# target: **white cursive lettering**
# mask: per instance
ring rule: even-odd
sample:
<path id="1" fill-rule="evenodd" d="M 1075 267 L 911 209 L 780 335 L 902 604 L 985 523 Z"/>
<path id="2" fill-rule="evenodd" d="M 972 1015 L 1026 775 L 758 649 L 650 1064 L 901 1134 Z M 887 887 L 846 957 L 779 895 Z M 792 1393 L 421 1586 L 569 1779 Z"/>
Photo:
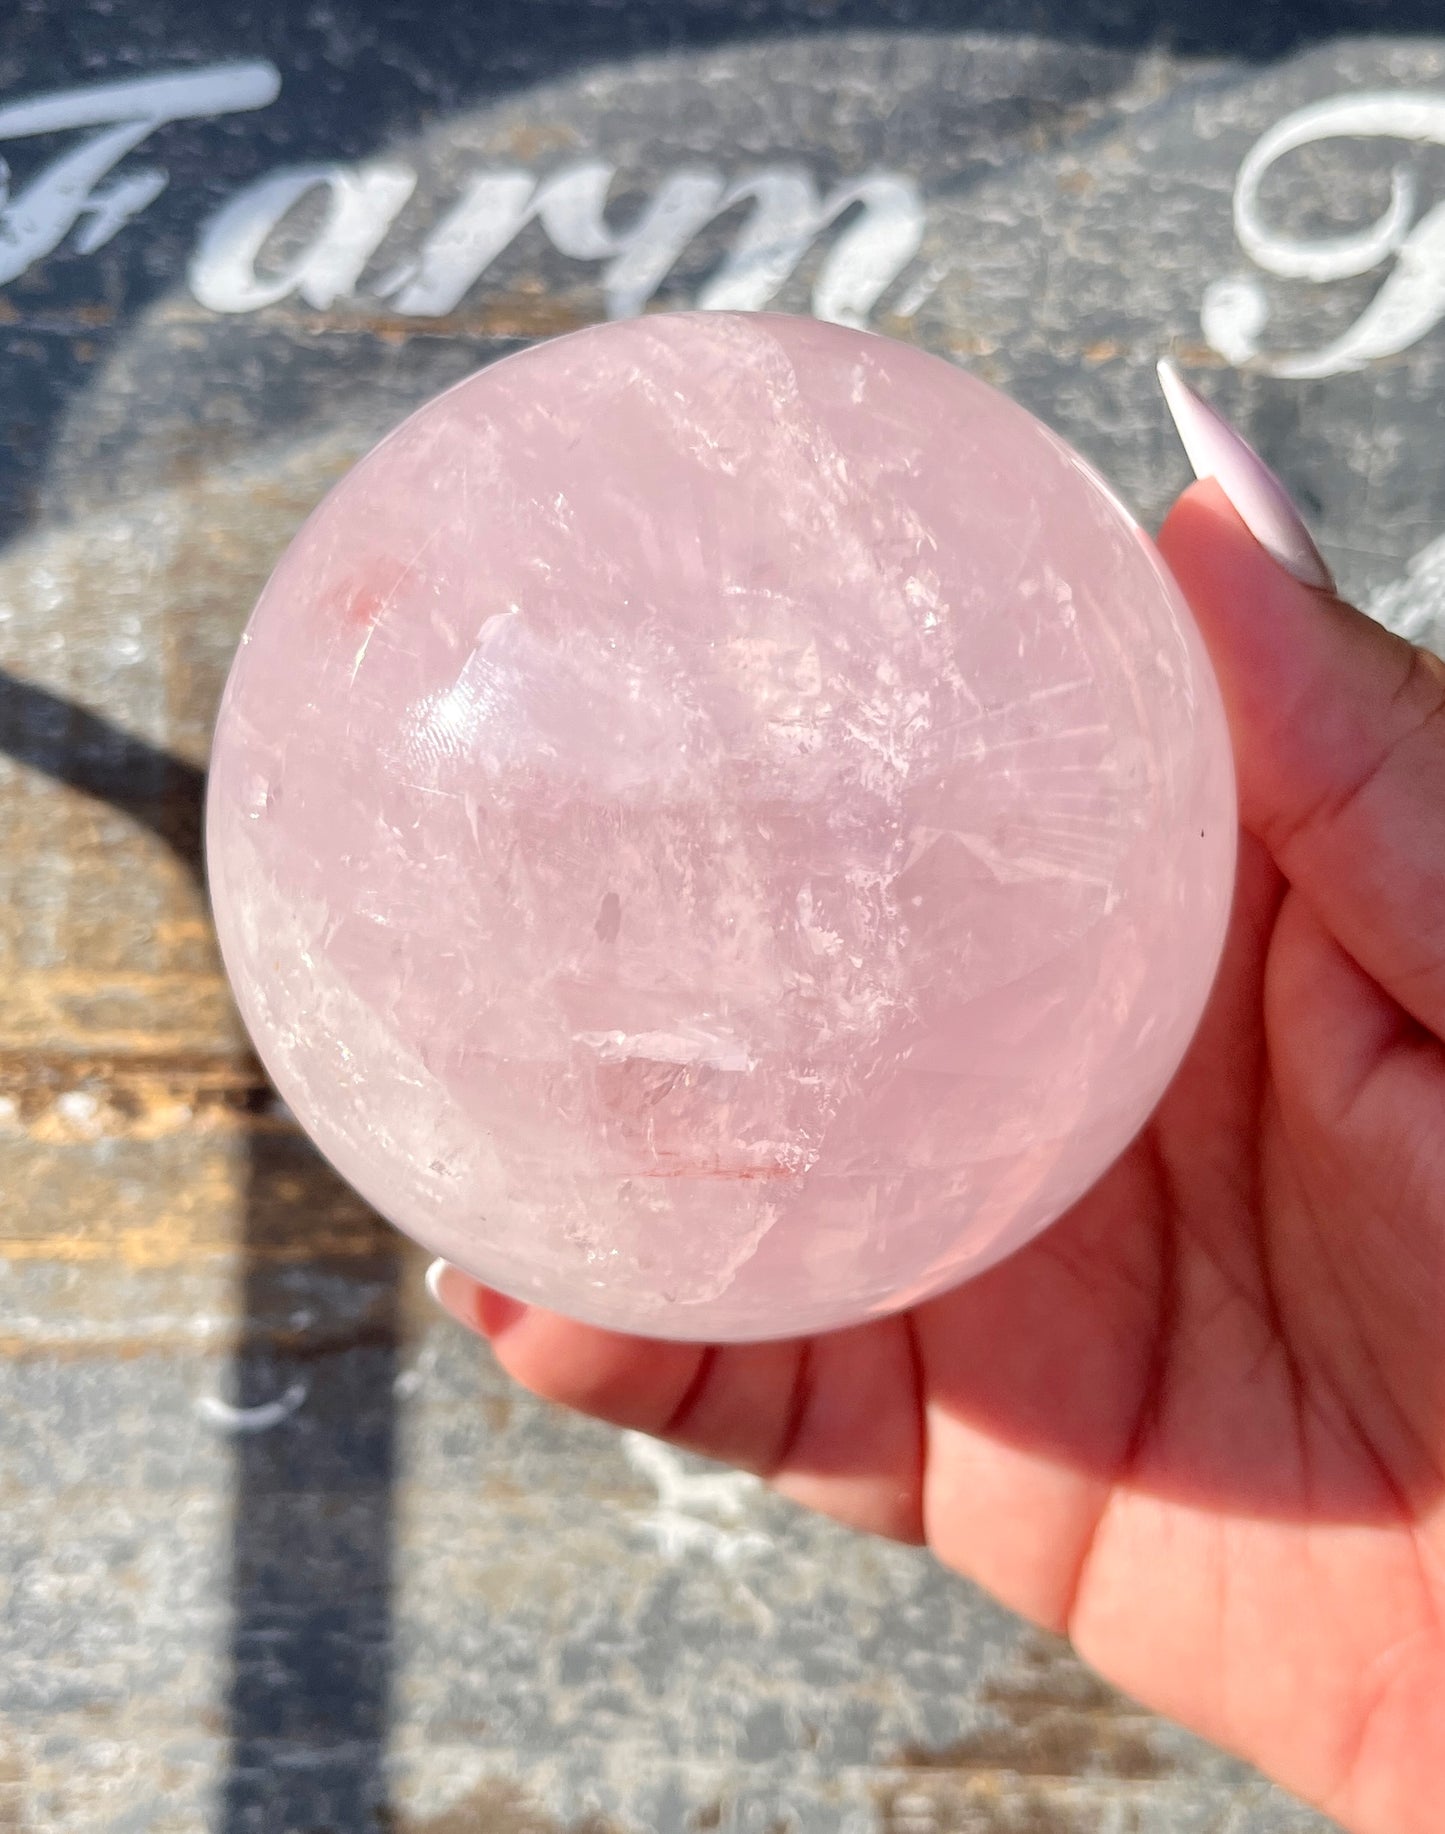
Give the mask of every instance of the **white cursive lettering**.
<path id="1" fill-rule="evenodd" d="M 1318 351 L 1262 354 L 1259 339 L 1269 319 L 1269 305 L 1262 286 L 1248 275 L 1213 282 L 1203 298 L 1202 325 L 1209 342 L 1232 363 L 1257 360 L 1273 374 L 1294 379 L 1323 377 L 1355 370 L 1416 343 L 1445 317 L 1445 205 L 1437 205 L 1415 221 L 1416 196 L 1409 172 L 1393 172 L 1389 204 L 1375 222 L 1350 235 L 1328 238 L 1290 238 L 1264 221 L 1259 192 L 1268 170 L 1287 153 L 1331 138 L 1390 138 L 1421 144 L 1445 145 L 1445 95 L 1422 92 L 1374 92 L 1336 97 L 1313 103 L 1284 119 L 1260 138 L 1239 168 L 1234 195 L 1234 223 L 1241 246 L 1262 270 L 1281 277 L 1322 282 L 1360 275 L 1393 256 L 1393 268 L 1365 310 L 1345 332 Z"/>
<path id="2" fill-rule="evenodd" d="M 75 88 L 0 107 L 0 143 L 46 134 L 96 127 L 98 131 L 45 166 L 21 191 L 11 193 L 9 165 L 0 158 L 0 285 L 17 277 L 58 246 L 70 230 L 87 217 L 75 244 L 83 254 L 98 249 L 166 187 L 167 174 L 153 167 L 100 184 L 117 163 L 159 127 L 169 122 L 261 108 L 277 98 L 281 84 L 274 65 L 260 60 L 213 65 L 190 72 Z"/>
<path id="3" fill-rule="evenodd" d="M 188 272 L 191 288 L 199 303 L 216 312 L 240 313 L 258 310 L 295 293 L 319 310 L 352 293 L 367 262 L 376 251 L 415 187 L 416 175 L 407 167 L 381 164 L 352 169 L 330 164 L 281 169 L 239 193 L 216 214 L 204 231 Z M 329 194 L 326 218 L 310 243 L 286 266 L 269 278 L 258 274 L 256 263 L 267 240 L 301 199 L 323 186 Z"/>
<path id="4" fill-rule="evenodd" d="M 619 228 L 607 219 L 607 201 L 617 168 L 598 159 L 571 164 L 540 180 L 520 169 L 476 173 L 416 254 L 381 276 L 370 290 L 407 316 L 440 317 L 453 311 L 528 223 L 537 222 L 558 253 L 572 260 L 605 263 L 598 281 L 608 317 L 640 313 L 702 229 L 742 203 L 752 206 L 728 253 L 697 299 L 704 309 L 759 309 L 774 297 L 821 235 L 856 209 L 822 262 L 813 287 L 812 310 L 821 318 L 860 324 L 922 245 L 925 211 L 915 183 L 884 172 L 844 183 L 822 198 L 810 174 L 799 166 L 773 167 L 732 183 L 713 167 L 687 166 L 667 175 L 631 222 Z M 297 168 L 267 176 L 235 197 L 207 224 L 190 271 L 191 288 L 202 305 L 221 312 L 250 312 L 294 294 L 318 308 L 350 295 L 415 187 L 415 173 L 400 165 L 376 165 L 351 172 L 331 166 Z M 264 244 L 303 197 L 322 184 L 330 190 L 330 209 L 307 247 L 274 274 L 257 271 Z"/>

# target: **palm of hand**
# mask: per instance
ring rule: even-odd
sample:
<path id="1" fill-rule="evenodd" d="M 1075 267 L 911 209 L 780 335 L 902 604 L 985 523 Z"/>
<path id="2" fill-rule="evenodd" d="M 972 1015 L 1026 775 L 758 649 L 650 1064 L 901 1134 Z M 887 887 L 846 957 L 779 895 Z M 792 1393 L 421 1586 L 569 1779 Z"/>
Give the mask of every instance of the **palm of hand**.
<path id="1" fill-rule="evenodd" d="M 1445 1235 L 1445 1054 L 1372 985 L 1282 881 L 1261 845 L 1247 840 L 1230 949 L 1204 1029 L 1151 1127 L 1108 1178 L 1058 1227 L 992 1275 L 923 1309 L 916 1319 L 930 1432 L 922 1514 L 937 1550 L 1027 1614 L 1068 1632 L 1084 1655 L 1133 1693 L 1266 1766 L 1355 1825 L 1403 1830 L 1437 1825 L 1439 1731 L 1445 1723 L 1445 1519 L 1438 1510 L 1445 1459 L 1439 1295 Z"/>
<path id="2" fill-rule="evenodd" d="M 1400 669 L 1402 651 L 1355 620 L 1341 636 L 1390 681 L 1391 734 L 1369 732 L 1370 710 L 1335 704 L 1343 652 L 1300 668 L 1298 630 L 1325 613 L 1267 563 L 1207 490 L 1187 497 L 1163 538 L 1215 648 L 1235 729 L 1244 817 L 1239 893 L 1222 971 L 1194 1048 L 1146 1132 L 1067 1218 L 999 1268 L 909 1314 L 806 1342 L 702 1349 L 616 1337 L 479 1295 L 476 1313 L 509 1371 L 539 1393 L 763 1472 L 784 1492 L 863 1528 L 919 1539 L 1029 1617 L 1069 1634 L 1087 1660 L 1142 1700 L 1257 1760 L 1279 1779 L 1369 1834 L 1425 1834 L 1445 1793 L 1445 1093 L 1445 898 L 1445 766 L 1435 681 Z M 1439 766 L 1433 793 L 1392 805 L 1422 743 Z M 1423 923 L 1410 903 L 1434 895 Z"/>

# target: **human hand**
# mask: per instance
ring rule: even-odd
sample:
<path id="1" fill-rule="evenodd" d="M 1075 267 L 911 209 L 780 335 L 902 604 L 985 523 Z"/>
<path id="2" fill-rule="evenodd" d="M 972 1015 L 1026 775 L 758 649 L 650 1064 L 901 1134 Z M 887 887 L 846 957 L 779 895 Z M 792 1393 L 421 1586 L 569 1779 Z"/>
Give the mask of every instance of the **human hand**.
<path id="1" fill-rule="evenodd" d="M 1055 1226 L 1004 1264 L 909 1313 L 811 1340 L 709 1348 L 618 1336 L 518 1305 L 445 1268 L 435 1286 L 446 1309 L 490 1338 L 502 1367 L 536 1394 L 762 1474 L 783 1494 L 865 1530 L 921 1542 L 1028 1618 L 1069 1636 L 1086 1661 L 1138 1699 L 1242 1754 L 1361 1834 L 1422 1834 L 1441 1827 L 1445 1758 L 1445 665 L 1283 571 L 1250 534 L 1216 482 L 1184 493 L 1159 542 L 1193 605 L 1221 680 L 1235 744 L 1243 826 L 1236 906 L 1220 975 L 1196 1042 L 1147 1129 L 1100 1183 Z"/>

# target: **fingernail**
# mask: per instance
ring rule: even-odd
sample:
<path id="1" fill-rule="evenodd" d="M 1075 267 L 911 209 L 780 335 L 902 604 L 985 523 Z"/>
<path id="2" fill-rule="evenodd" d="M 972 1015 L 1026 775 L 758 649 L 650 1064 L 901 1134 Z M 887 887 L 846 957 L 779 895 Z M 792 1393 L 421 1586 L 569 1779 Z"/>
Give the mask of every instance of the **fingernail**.
<path id="1" fill-rule="evenodd" d="M 1306 586 L 1333 593 L 1336 582 L 1282 481 L 1227 420 L 1183 381 L 1174 365 L 1166 359 L 1158 363 L 1159 382 L 1192 468 L 1199 479 L 1213 478 L 1257 541 L 1286 572 Z"/>
<path id="2" fill-rule="evenodd" d="M 442 1259 L 432 1261 L 426 1271 L 425 1282 L 428 1293 L 437 1306 L 468 1328 L 475 1329 L 475 1283 L 459 1269 Z"/>
<path id="3" fill-rule="evenodd" d="M 525 1305 L 482 1285 L 444 1259 L 437 1259 L 427 1268 L 425 1279 L 426 1287 L 434 1302 L 445 1312 L 470 1330 L 479 1331 L 493 1342 L 521 1318 L 528 1309 Z"/>

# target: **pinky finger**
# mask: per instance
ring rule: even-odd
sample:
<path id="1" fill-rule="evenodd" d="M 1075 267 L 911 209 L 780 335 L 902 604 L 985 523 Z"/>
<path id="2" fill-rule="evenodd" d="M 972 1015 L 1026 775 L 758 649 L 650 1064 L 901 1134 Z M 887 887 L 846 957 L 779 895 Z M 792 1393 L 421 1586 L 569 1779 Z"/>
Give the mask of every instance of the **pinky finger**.
<path id="1" fill-rule="evenodd" d="M 708 1346 L 634 1337 L 609 1332 L 505 1299 L 449 1266 L 428 1277 L 437 1302 L 466 1326 L 490 1338 L 497 1360 L 514 1381 L 543 1399 L 756 1473 L 794 1501 L 868 1531 L 910 1541 L 921 1539 L 921 1441 L 917 1366 L 907 1322 L 892 1317 L 820 1338 Z"/>
<path id="2" fill-rule="evenodd" d="M 516 1382 L 542 1398 L 618 1426 L 652 1434 L 663 1434 L 683 1405 L 710 1355 L 705 1346 L 639 1339 L 596 1328 L 517 1302 L 480 1284 L 459 1269 L 439 1261 L 428 1270 L 427 1285 L 436 1303 L 466 1328 L 488 1339 L 501 1366 Z"/>

